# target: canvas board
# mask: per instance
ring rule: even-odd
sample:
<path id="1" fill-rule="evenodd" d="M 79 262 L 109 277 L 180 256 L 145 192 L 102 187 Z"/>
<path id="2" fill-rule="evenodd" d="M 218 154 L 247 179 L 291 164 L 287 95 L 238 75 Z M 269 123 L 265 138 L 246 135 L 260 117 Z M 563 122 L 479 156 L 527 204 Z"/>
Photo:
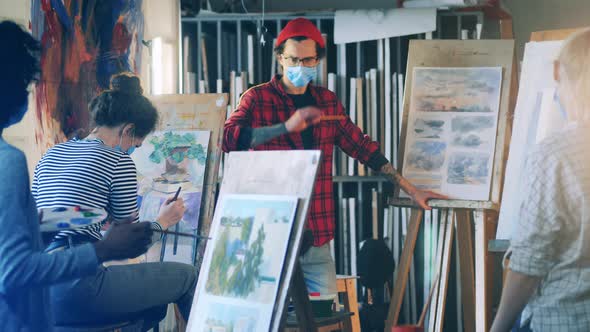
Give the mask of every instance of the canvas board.
<path id="1" fill-rule="evenodd" d="M 169 132 L 184 133 L 190 132 L 197 136 L 201 145 L 205 146 L 205 137 L 208 133 L 206 161 L 203 169 L 195 170 L 195 174 L 203 173 L 200 205 L 198 218 L 192 218 L 194 224 L 198 224 L 197 233 L 208 235 L 213 215 L 217 188 L 218 175 L 221 152 L 222 130 L 226 117 L 226 110 L 228 99 L 227 94 L 187 94 L 183 95 L 165 95 L 151 96 L 150 99 L 159 111 L 159 121 L 155 133 Z M 199 268 L 206 243 L 197 239 L 167 236 L 165 241 L 161 241 L 150 248 L 147 256 L 149 261 L 159 261 L 162 257 L 162 243 L 171 244 L 176 248 L 176 257 L 170 257 L 169 249 L 164 251 L 165 260 L 171 260 L 194 264 Z M 183 188 L 181 195 L 189 193 Z M 190 210 L 195 211 L 192 207 L 186 206 Z M 144 146 L 149 144 L 146 138 Z M 175 191 L 179 186 L 173 186 Z M 133 154 L 138 154 L 139 150 Z"/>
<path id="2" fill-rule="evenodd" d="M 435 191 L 456 199 L 475 200 L 489 200 L 502 79 L 502 67 L 416 67 L 413 71 L 413 85 L 411 95 L 403 170 L 404 177 L 421 189 Z"/>
<path id="3" fill-rule="evenodd" d="M 138 177 L 138 188 L 139 220 L 157 220 L 161 206 L 168 198 L 173 197 L 179 188 L 182 188 L 179 195 L 184 201 L 186 210 L 180 222 L 170 229 L 179 232 L 196 234 L 198 230 L 209 141 L 210 137 L 210 131 L 183 131 L 168 130 L 154 132 L 146 137 L 143 144 L 131 156 L 136 166 Z M 180 262 L 191 263 L 195 253 L 195 249 L 192 238 L 169 235 L 166 241 L 163 260 Z"/>
<path id="4" fill-rule="evenodd" d="M 226 196 L 237 194 L 283 196 L 295 196 L 298 200 L 297 208 L 282 267 L 276 298 L 274 302 L 271 316 L 271 326 L 265 330 L 278 331 L 290 282 L 298 256 L 300 242 L 307 217 L 309 205 L 321 156 L 321 151 L 257 151 L 255 152 L 233 152 L 228 155 L 224 175 L 219 194 L 220 201 Z M 187 331 L 200 331 L 195 324 L 202 313 L 195 310 L 202 299 L 198 291 L 195 295 L 193 305 L 189 319 Z M 196 289 L 204 282 L 201 276 Z M 284 163 L 287 159 L 290 163 Z"/>
<path id="5" fill-rule="evenodd" d="M 414 68 L 501 68 L 501 77 L 500 92 L 494 141 L 494 145 L 489 192 L 485 200 L 475 200 L 473 195 L 468 201 L 451 197 L 451 200 L 445 200 L 444 206 L 449 205 L 456 207 L 472 208 L 476 206 L 496 209 L 499 204 L 502 190 L 503 177 L 511 126 L 511 99 L 515 94 L 513 75 L 514 41 L 510 40 L 411 40 L 409 46 L 409 52 L 405 85 L 405 91 L 403 91 L 403 107 L 397 165 L 405 177 L 404 170 L 406 151 L 412 147 L 409 141 L 411 128 L 415 125 L 410 121 L 414 81 Z M 390 201 L 394 204 L 404 204 L 405 200 L 394 198 Z M 465 160 L 459 155 L 454 161 L 455 165 Z M 432 120 L 440 121 L 435 115 L 430 112 Z M 466 112 L 465 116 L 479 116 Z M 438 146 L 429 146 L 435 151 Z M 442 169 L 446 165 L 443 161 Z"/>
<path id="6" fill-rule="evenodd" d="M 196 293 L 200 300 L 194 303 L 190 331 L 209 331 L 223 328 L 227 331 L 264 331 L 270 329 L 273 307 L 277 294 L 283 262 L 287 249 L 296 211 L 298 198 L 294 196 L 254 195 L 230 195 L 221 196 L 217 207 L 211 234 L 211 243 L 207 248 Z"/>
<path id="7" fill-rule="evenodd" d="M 564 127 L 566 122 L 554 100 L 554 93 L 556 86 L 553 76 L 553 62 L 557 57 L 563 43 L 562 41 L 547 41 L 545 42 L 530 42 L 526 44 L 522 66 L 518 98 L 515 110 L 512 135 L 509 154 L 506 169 L 506 174 L 496 237 L 498 239 L 510 239 L 513 226 L 517 220 L 522 200 L 521 194 L 523 174 L 527 153 L 533 146 L 551 133 Z"/>

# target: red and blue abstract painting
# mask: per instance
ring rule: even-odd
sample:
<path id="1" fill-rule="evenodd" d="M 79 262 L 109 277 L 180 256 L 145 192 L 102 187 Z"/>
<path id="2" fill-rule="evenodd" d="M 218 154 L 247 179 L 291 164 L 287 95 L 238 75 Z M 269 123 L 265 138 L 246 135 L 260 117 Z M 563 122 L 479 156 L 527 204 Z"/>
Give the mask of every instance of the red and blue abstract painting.
<path id="1" fill-rule="evenodd" d="M 31 27 L 33 35 L 42 43 L 41 63 L 42 73 L 34 93 L 37 123 L 35 136 L 42 153 L 48 148 L 75 136 L 82 137 L 88 134 L 92 126 L 88 105 L 91 99 L 109 87 L 110 76 L 122 72 L 131 72 L 139 75 L 141 63 L 141 52 L 144 21 L 142 10 L 142 0 L 32 0 Z"/>

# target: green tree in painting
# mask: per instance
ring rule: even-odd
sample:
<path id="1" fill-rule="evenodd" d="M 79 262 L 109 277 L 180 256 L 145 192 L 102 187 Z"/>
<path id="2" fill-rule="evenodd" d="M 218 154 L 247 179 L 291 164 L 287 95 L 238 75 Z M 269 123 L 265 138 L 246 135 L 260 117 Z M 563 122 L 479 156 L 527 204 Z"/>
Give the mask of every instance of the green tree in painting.
<path id="1" fill-rule="evenodd" d="M 158 164 L 167 158 L 171 158 L 174 162 L 178 163 L 182 162 L 185 158 L 198 161 L 202 165 L 204 165 L 206 161 L 206 151 L 202 145 L 196 142 L 196 138 L 193 134 L 187 133 L 182 135 L 170 132 L 165 132 L 163 136 L 153 136 L 148 142 L 154 146 L 154 150 L 149 157 L 150 161 Z"/>
<path id="2" fill-rule="evenodd" d="M 233 286 L 230 290 L 232 294 L 241 297 L 245 297 L 254 291 L 259 281 L 260 273 L 260 265 L 262 264 L 264 252 L 264 241 L 266 236 L 263 225 L 258 230 L 256 239 L 245 253 L 244 259 L 239 264 L 230 278 L 228 283 Z"/>
<path id="3" fill-rule="evenodd" d="M 263 261 L 264 249 L 264 243 L 266 236 L 263 225 L 256 231 L 256 239 L 247 247 L 252 235 L 252 230 L 254 222 L 253 218 L 224 218 L 222 220 L 223 230 L 215 246 L 210 266 L 206 286 L 207 291 L 211 294 L 218 295 L 232 295 L 245 298 L 255 290 L 259 281 L 260 275 L 260 267 Z"/>

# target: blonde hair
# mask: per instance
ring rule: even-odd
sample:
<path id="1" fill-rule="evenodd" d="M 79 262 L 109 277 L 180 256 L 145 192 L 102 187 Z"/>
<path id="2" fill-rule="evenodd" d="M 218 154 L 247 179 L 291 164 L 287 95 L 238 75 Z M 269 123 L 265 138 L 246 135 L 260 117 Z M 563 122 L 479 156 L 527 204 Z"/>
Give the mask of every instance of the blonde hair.
<path id="1" fill-rule="evenodd" d="M 577 32 L 569 37 L 564 43 L 557 60 L 559 64 L 559 74 L 558 91 L 560 99 L 568 115 L 568 119 L 572 121 L 585 122 L 590 120 L 590 28 Z"/>

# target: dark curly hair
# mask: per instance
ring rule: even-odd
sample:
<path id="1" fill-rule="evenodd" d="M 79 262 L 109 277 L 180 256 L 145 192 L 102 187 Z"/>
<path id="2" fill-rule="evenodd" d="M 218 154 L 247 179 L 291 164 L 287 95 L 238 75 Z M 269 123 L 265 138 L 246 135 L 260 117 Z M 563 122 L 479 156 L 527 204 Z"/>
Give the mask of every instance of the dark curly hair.
<path id="1" fill-rule="evenodd" d="M 19 111 L 21 107 L 26 104 L 28 96 L 28 86 L 33 82 L 39 80 L 40 68 L 39 60 L 40 52 L 40 43 L 35 39 L 19 25 L 11 21 L 2 21 L 0 24 L 0 37 L 3 47 L 0 53 L 0 127 L 4 127 L 12 115 Z"/>
<path id="2" fill-rule="evenodd" d="M 127 124 L 133 124 L 135 128 L 134 132 L 136 137 L 145 137 L 155 129 L 158 119 L 158 114 L 156 109 L 149 99 L 142 95 L 143 91 L 138 77 L 128 73 L 123 73 L 112 76 L 110 84 L 110 89 L 104 91 L 90 102 L 89 106 L 95 125 L 99 126 L 114 127 Z"/>
<path id="3" fill-rule="evenodd" d="M 295 41 L 300 42 L 310 38 L 308 38 L 304 36 L 294 36 L 284 41 L 279 45 L 274 48 L 274 51 L 276 55 L 282 55 L 284 51 L 285 44 L 287 40 L 291 39 Z M 326 53 L 326 49 L 321 47 L 318 43 L 314 43 L 316 44 L 316 51 L 318 59 L 321 59 L 325 57 Z"/>

